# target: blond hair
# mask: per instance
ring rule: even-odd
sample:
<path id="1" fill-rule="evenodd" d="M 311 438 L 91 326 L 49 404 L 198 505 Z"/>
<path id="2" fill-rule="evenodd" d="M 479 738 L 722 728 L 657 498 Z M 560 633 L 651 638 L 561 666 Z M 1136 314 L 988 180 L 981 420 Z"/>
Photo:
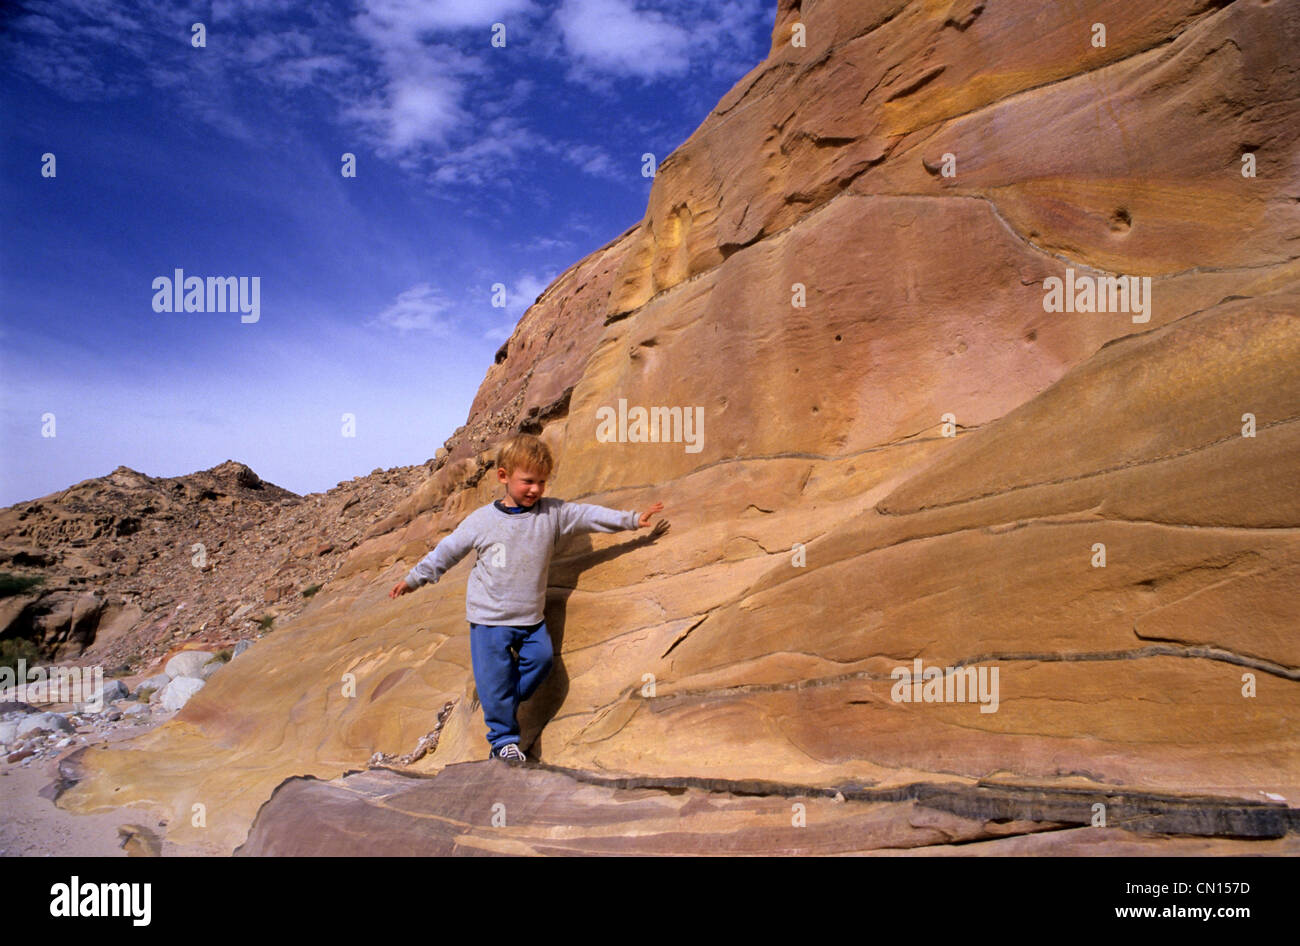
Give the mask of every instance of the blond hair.
<path id="1" fill-rule="evenodd" d="M 543 479 L 548 478 L 553 467 L 553 459 L 548 447 L 535 435 L 519 433 L 506 440 L 500 447 L 497 454 L 496 467 L 506 470 L 507 476 L 511 476 L 518 469 L 533 470 Z"/>

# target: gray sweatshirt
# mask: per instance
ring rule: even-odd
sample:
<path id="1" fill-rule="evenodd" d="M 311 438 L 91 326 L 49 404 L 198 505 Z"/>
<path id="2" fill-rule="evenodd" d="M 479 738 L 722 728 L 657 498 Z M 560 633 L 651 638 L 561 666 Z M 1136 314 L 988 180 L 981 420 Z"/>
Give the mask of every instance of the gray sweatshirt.
<path id="1" fill-rule="evenodd" d="M 404 582 L 413 590 L 427 583 L 434 583 L 473 548 L 478 553 L 466 589 L 466 613 L 468 622 L 480 624 L 528 626 L 542 621 L 550 560 L 559 537 L 592 532 L 608 533 L 638 528 L 640 516 L 637 511 L 620 511 L 597 505 L 569 502 L 544 496 L 524 512 L 506 513 L 493 502 L 473 511 L 408 573 Z"/>

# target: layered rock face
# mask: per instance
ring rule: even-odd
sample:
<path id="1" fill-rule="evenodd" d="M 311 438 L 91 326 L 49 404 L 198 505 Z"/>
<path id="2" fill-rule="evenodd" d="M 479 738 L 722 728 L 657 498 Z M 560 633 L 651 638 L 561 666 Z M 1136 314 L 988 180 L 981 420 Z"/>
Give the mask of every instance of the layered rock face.
<path id="1" fill-rule="evenodd" d="M 426 851 L 601 851 L 636 835 L 636 850 L 702 851 L 768 823 L 724 792 L 772 793 L 771 836 L 735 841 L 735 850 L 817 851 L 810 834 L 791 841 L 790 798 L 807 793 L 806 821 L 825 841 L 862 826 L 849 850 L 924 849 L 959 839 L 1036 850 L 1297 851 L 1293 806 L 1300 797 L 1300 650 L 1293 590 L 1300 575 L 1300 322 L 1300 163 L 1296 149 L 1300 3 L 1173 1 L 1164 3 L 780 2 L 771 52 L 660 166 L 642 222 L 562 275 L 521 320 L 435 473 L 356 547 L 310 609 L 209 682 L 172 722 L 119 751 L 87 750 L 61 805 L 79 810 L 143 799 L 169 807 L 177 841 L 199 832 L 243 853 L 370 852 L 349 824 L 427 831 Z M 463 594 L 469 558 L 434 585 L 393 602 L 387 589 L 470 511 L 500 494 L 489 468 L 496 440 L 514 429 L 538 430 L 558 459 L 548 494 L 628 510 L 664 502 L 667 535 L 589 535 L 562 544 L 552 564 L 547 618 L 558 654 L 555 672 L 521 712 L 525 742 L 545 765 L 502 776 L 502 792 L 543 800 L 511 809 L 516 836 L 494 833 L 485 729 L 472 678 Z M 621 410 L 674 408 L 693 425 L 648 442 L 604 437 L 602 419 Z M 450 703 L 435 749 L 409 764 L 418 787 L 377 772 L 316 786 L 366 765 L 373 753 L 409 754 Z M 912 805 L 937 794 L 952 801 L 924 817 Z"/>

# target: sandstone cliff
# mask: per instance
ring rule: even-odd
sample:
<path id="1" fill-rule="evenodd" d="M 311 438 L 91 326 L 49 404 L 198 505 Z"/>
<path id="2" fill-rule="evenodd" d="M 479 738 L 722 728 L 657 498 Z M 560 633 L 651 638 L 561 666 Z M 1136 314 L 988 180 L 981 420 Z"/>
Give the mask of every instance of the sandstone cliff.
<path id="1" fill-rule="evenodd" d="M 913 848 L 981 840 L 1021 850 L 1147 850 L 1173 834 L 1165 850 L 1297 851 L 1295 801 L 1300 798 L 1300 650 L 1293 590 L 1300 573 L 1300 371 L 1300 164 L 1296 149 L 1300 3 L 1257 0 L 1024 4 L 956 0 L 780 1 L 770 52 L 660 165 L 643 221 L 560 276 L 529 310 L 488 371 L 468 419 L 424 483 L 370 528 L 308 610 L 216 676 L 171 722 L 122 750 L 84 750 L 60 804 L 78 811 L 143 799 L 168 807 L 177 841 L 199 834 L 249 853 L 358 851 L 356 838 L 418 834 L 415 850 L 611 850 L 634 834 L 638 850 L 789 850 L 832 849 L 791 831 L 791 798 L 805 798 L 807 824 L 834 850 Z M 386 591 L 469 511 L 497 495 L 488 467 L 495 442 L 514 429 L 538 430 L 558 458 L 548 494 L 630 510 L 661 500 L 674 527 L 666 536 L 594 535 L 562 546 L 552 565 L 548 619 L 560 656 L 553 675 L 521 715 L 541 767 L 492 779 L 473 685 L 463 601 L 467 559 L 436 585 L 393 602 Z M 998 707 L 894 699 L 894 667 L 997 667 Z M 598 440 L 598 410 L 679 406 L 703 417 L 702 447 Z M 1050 283 L 1105 285 L 1108 276 L 1149 278 L 1146 308 L 1045 311 Z M 378 770 L 318 785 L 416 747 L 451 703 L 435 749 L 408 767 L 420 780 Z M 490 828 L 489 783 L 514 805 L 507 827 Z"/>

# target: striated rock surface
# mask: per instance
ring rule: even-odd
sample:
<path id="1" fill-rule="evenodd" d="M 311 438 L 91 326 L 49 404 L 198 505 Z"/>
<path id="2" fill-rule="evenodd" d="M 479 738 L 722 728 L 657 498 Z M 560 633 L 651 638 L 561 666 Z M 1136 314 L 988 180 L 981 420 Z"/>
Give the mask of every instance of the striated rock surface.
<path id="1" fill-rule="evenodd" d="M 920 784 L 879 791 L 851 787 L 811 792 L 775 783 L 691 779 L 615 778 L 549 767 L 507 769 L 500 762 L 484 761 L 450 765 L 434 778 L 414 778 L 381 768 L 328 781 L 294 778 L 279 785 L 236 854 L 244 856 L 347 856 L 361 851 L 392 856 L 641 854 L 773 855 L 903 853 L 942 855 L 962 852 L 962 846 L 979 842 L 981 853 L 1000 855 L 1105 853 L 1195 855 L 1233 852 L 1233 843 L 1215 835 L 1252 837 L 1254 853 L 1276 855 L 1300 854 L 1300 843 L 1285 807 L 1275 804 L 1232 805 L 1213 798 L 1181 799 L 1103 795 L 1114 819 L 1106 827 L 1092 827 L 1092 793 L 1049 793 L 982 787 L 952 789 Z"/>
<path id="2" fill-rule="evenodd" d="M 1298 179 L 1300 3 L 1254 0 L 1024 5 L 972 1 L 780 2 L 770 53 L 660 166 L 643 221 L 563 274 L 527 313 L 490 368 L 469 417 L 419 487 L 374 522 L 308 609 L 209 681 L 170 722 L 120 749 L 87 749 L 60 804 L 78 811 L 141 800 L 165 806 L 173 840 L 207 839 L 244 853 L 891 851 L 960 844 L 959 853 L 1293 853 L 1300 782 L 1300 650 L 1293 590 L 1300 575 L 1300 186 Z M 386 593 L 420 556 L 499 489 L 489 471 L 496 441 L 516 429 L 539 431 L 558 458 L 548 494 L 630 510 L 661 500 L 674 528 L 664 536 L 590 535 L 566 542 L 553 559 L 547 617 L 559 655 L 553 674 L 521 713 L 525 741 L 546 767 L 490 768 L 470 668 L 462 562 L 438 584 L 393 602 Z M 597 438 L 598 410 L 676 407 L 703 421 L 700 441 L 608 442 Z M 897 698 L 918 659 L 923 667 L 997 671 L 996 700 L 943 702 Z M 1141 296 L 1047 312 L 1051 281 L 1106 288 L 1105 277 L 1137 277 Z M 357 771 L 375 756 L 412 759 L 406 774 Z M 806 834 L 791 838 L 791 796 L 807 797 Z M 499 785 L 509 828 L 487 821 Z"/>

